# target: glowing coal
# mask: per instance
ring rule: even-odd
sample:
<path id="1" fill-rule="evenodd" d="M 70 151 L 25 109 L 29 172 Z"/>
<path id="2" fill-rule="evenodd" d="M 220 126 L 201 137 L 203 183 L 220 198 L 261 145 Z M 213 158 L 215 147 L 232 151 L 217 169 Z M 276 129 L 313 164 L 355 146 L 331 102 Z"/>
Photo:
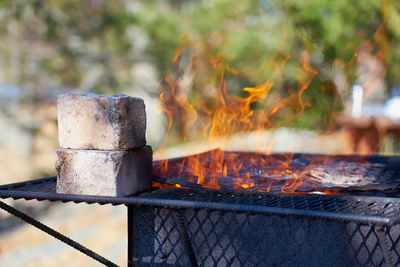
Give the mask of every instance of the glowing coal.
<path id="1" fill-rule="evenodd" d="M 174 159 L 155 161 L 153 165 L 153 175 L 158 182 L 181 187 L 203 188 L 234 191 L 236 190 L 274 192 L 312 192 L 335 193 L 352 190 L 385 190 L 396 188 L 400 182 L 393 178 L 396 174 L 396 168 L 377 162 L 370 162 L 368 157 L 362 156 L 342 156 L 299 154 L 288 153 L 284 154 L 268 154 L 245 152 L 230 152 L 217 149 L 200 154 Z"/>

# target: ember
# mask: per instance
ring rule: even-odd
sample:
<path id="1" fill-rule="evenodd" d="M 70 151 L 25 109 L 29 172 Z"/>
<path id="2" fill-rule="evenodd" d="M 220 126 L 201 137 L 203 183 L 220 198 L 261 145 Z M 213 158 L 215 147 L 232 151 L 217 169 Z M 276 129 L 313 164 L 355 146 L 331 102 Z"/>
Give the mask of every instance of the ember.
<path id="1" fill-rule="evenodd" d="M 390 166 L 377 162 L 369 161 L 368 157 L 356 156 L 339 156 L 296 154 L 291 153 L 285 154 L 266 154 L 246 152 L 230 152 L 217 149 L 200 154 L 174 159 L 157 161 L 153 163 L 153 174 L 159 182 L 158 186 L 163 186 L 163 183 L 183 187 L 204 188 L 226 190 L 234 190 L 286 192 L 307 192 L 338 193 L 343 191 L 366 190 L 385 190 L 393 188 L 400 184 L 394 177 L 398 171 L 394 166 Z"/>

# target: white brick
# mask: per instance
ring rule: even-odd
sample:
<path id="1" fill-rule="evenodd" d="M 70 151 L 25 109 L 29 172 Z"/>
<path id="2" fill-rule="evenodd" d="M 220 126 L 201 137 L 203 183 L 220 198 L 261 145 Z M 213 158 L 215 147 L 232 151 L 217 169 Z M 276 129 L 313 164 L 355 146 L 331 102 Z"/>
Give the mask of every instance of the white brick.
<path id="1" fill-rule="evenodd" d="M 149 189 L 151 188 L 152 149 L 149 145 L 145 147 L 128 151 L 110 151 L 88 150 L 80 150 L 62 149 L 56 150 L 57 189 L 57 193 L 91 195 L 114 196 L 125 196 Z"/>
<path id="2" fill-rule="evenodd" d="M 145 135 L 146 127 L 146 120 L 145 105 L 143 100 L 139 98 L 122 95 L 115 95 L 111 96 L 91 94 L 82 95 L 76 94 L 65 94 L 58 97 L 58 118 L 59 142 L 61 148 L 76 149 L 115 150 L 127 150 L 144 146 L 146 143 Z"/>

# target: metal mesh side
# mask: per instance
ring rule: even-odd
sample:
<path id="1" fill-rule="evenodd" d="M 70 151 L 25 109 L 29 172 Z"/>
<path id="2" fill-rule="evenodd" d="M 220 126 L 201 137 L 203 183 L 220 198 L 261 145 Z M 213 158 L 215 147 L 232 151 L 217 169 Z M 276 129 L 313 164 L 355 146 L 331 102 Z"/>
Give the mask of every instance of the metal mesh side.
<path id="1" fill-rule="evenodd" d="M 230 211 L 213 211 L 202 209 L 184 209 L 182 212 L 190 242 L 199 266 L 385 266 L 385 258 L 377 230 L 374 226 L 306 218 L 298 218 L 291 216 L 285 216 L 243 213 L 238 213 Z M 135 208 L 134 228 L 137 239 L 133 254 L 135 265 L 148 264 L 152 266 L 190 266 L 190 257 L 179 229 L 176 217 L 177 210 L 165 208 L 155 208 L 143 210 Z M 400 265 L 400 225 L 385 228 L 386 236 L 389 243 L 390 252 L 394 265 Z"/>

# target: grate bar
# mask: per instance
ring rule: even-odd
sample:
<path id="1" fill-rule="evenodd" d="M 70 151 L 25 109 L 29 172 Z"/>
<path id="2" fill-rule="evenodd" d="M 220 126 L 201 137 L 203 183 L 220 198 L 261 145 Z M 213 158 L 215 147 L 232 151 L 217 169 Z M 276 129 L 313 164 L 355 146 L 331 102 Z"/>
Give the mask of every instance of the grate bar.
<path id="1" fill-rule="evenodd" d="M 173 209 L 190 208 L 270 214 L 289 216 L 320 218 L 329 220 L 352 221 L 359 223 L 386 225 L 392 225 L 400 223 L 400 198 L 341 195 L 322 195 L 279 193 L 243 193 L 225 192 L 207 189 L 156 188 L 151 191 L 127 197 L 115 197 L 60 194 L 55 193 L 56 177 L 51 177 L 20 183 L 0 186 L 0 198 L 31 199 L 68 202 L 72 201 L 76 203 L 84 202 L 89 204 L 94 203 L 102 204 L 143 206 L 154 207 L 168 207 Z"/>

